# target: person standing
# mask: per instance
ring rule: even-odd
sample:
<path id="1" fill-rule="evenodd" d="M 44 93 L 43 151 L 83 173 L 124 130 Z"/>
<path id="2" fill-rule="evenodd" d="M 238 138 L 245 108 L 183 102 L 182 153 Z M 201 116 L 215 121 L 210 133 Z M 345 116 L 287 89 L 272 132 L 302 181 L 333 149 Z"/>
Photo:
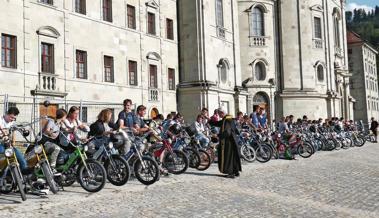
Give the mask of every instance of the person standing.
<path id="1" fill-rule="evenodd" d="M 372 131 L 375 137 L 375 141 L 373 142 L 377 143 L 377 135 L 378 135 L 377 131 L 378 127 L 378 122 L 374 119 L 376 118 L 372 117 L 371 120 L 370 130 Z"/>
<path id="2" fill-rule="evenodd" d="M 218 109 L 216 109 L 215 108 L 214 113 L 211 117 L 210 120 L 214 122 L 218 122 L 220 120 L 219 113 Z"/>
<path id="3" fill-rule="evenodd" d="M 235 120 L 230 115 L 226 115 L 225 109 L 219 108 L 219 114 L 222 119 L 221 121 L 215 122 L 211 120 L 209 124 L 216 126 L 220 128 L 219 138 L 220 142 L 217 149 L 218 151 L 218 166 L 221 173 L 226 174 L 226 178 L 234 178 L 239 176 L 242 169 L 241 165 L 241 161 L 238 150 L 238 146 L 237 142 L 239 133 L 236 126 Z"/>

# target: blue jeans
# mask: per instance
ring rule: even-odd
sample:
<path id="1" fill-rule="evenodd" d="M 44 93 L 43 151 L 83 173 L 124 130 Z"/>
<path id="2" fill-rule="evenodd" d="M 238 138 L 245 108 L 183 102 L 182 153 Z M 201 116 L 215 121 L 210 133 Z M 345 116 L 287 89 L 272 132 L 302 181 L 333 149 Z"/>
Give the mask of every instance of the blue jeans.
<path id="1" fill-rule="evenodd" d="M 23 170 L 27 168 L 27 162 L 20 150 L 16 148 L 14 148 L 14 150 L 15 154 L 20 166 L 20 169 Z M 0 153 L 4 153 L 5 151 L 4 145 L 2 144 L 0 144 Z"/>
<path id="2" fill-rule="evenodd" d="M 197 141 L 198 139 L 202 148 L 206 148 L 208 145 L 210 141 L 208 137 L 207 137 L 202 133 L 197 133 L 195 137 L 196 137 Z"/>

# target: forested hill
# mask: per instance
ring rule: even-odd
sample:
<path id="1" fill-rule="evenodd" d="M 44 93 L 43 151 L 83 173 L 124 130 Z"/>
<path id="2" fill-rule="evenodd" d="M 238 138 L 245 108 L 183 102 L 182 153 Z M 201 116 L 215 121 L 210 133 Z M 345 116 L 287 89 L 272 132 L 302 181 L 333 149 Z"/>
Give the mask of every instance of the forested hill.
<path id="1" fill-rule="evenodd" d="M 356 9 L 353 11 L 347 11 L 346 14 L 346 18 L 348 29 L 353 31 L 359 34 L 362 38 L 366 40 L 376 47 L 378 50 L 379 48 L 379 5 L 377 6 L 376 6 L 374 10 L 370 11 L 366 11 L 362 9 Z"/>

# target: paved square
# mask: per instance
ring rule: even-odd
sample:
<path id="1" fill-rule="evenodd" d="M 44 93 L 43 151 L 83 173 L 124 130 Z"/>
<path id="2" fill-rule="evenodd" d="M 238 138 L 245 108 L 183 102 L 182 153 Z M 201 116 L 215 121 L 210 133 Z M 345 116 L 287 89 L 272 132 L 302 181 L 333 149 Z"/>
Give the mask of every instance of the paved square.
<path id="1" fill-rule="evenodd" d="M 56 195 L 51 194 L 46 198 L 29 195 L 26 202 L 20 203 L 20 198 L 17 194 L 10 196 L 0 195 L 0 214 L 6 217 L 37 217 L 41 216 L 54 217 L 344 217 L 379 217 L 379 145 L 367 143 L 364 147 L 337 151 L 317 153 L 309 159 L 300 158 L 294 161 L 278 160 L 273 160 L 265 164 L 256 163 L 243 165 L 243 173 L 239 179 L 227 179 L 219 176 L 216 164 L 204 172 L 196 171 L 191 169 L 184 175 L 164 177 L 154 185 L 147 187 L 142 185 L 136 180 L 131 180 L 123 187 L 115 187 L 108 183 L 100 193 L 89 194 L 76 185 Z"/>

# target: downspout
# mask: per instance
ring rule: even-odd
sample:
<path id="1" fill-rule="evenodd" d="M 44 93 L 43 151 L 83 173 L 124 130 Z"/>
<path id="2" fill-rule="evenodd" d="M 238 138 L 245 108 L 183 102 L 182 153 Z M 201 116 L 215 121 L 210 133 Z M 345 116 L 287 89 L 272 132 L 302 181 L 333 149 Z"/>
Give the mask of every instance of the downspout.
<path id="1" fill-rule="evenodd" d="M 275 56 L 275 63 L 277 63 L 275 67 L 275 91 L 273 95 L 272 96 L 272 100 L 273 104 L 272 107 L 274 107 L 274 113 L 270 116 L 272 116 L 272 120 L 276 119 L 277 109 L 277 105 L 276 93 L 280 90 L 282 89 L 281 68 L 282 60 L 280 56 L 281 50 L 281 39 L 279 26 L 280 26 L 279 18 L 280 16 L 279 1 L 274 2 L 275 11 L 278 13 L 274 13 L 274 19 L 273 23 L 274 27 L 274 34 L 276 41 L 275 39 L 275 44 L 274 49 L 275 53 L 274 58 Z"/>
<path id="2" fill-rule="evenodd" d="M 25 0 L 23 2 L 23 51 L 24 49 L 23 56 L 23 65 L 24 81 L 24 88 L 23 86 L 24 92 L 24 103 L 26 100 L 26 68 L 25 70 L 26 64 L 26 56 L 25 52 L 26 40 L 26 30 L 25 17 L 26 13 L 25 9 L 26 5 L 25 4 Z M 17 42 L 16 44 L 16 49 L 17 47 Z M 17 49 L 15 50 L 17 51 Z M 17 52 L 16 53 L 17 56 Z"/>
<path id="3" fill-rule="evenodd" d="M 327 68 L 326 69 L 329 67 L 330 69 L 330 63 L 328 63 L 328 50 L 329 44 L 327 43 L 327 39 L 329 42 L 329 38 L 326 33 L 330 31 L 329 30 L 327 21 L 327 12 L 326 14 L 327 9 L 325 4 L 325 0 L 323 0 L 323 17 L 324 17 L 323 21 L 324 25 L 324 32 L 323 30 L 324 36 L 324 45 L 325 59 L 325 63 Z M 327 76 L 326 75 L 327 83 L 327 91 L 329 91 L 330 90 L 329 77 L 328 77 L 331 73 L 329 69 L 329 72 Z M 328 31 L 325 30 L 327 30 L 328 28 Z M 328 70 L 327 71 L 328 73 Z"/>
<path id="4" fill-rule="evenodd" d="M 235 31 L 234 14 L 234 6 L 233 1 L 235 0 L 231 0 L 231 5 L 232 23 L 232 31 L 233 49 L 233 56 L 234 80 L 234 88 L 235 94 L 234 105 L 238 100 L 238 105 L 235 105 L 235 110 L 235 114 L 237 114 L 239 110 L 239 90 L 237 90 L 237 81 L 236 61 L 236 53 L 235 36 Z"/>
<path id="5" fill-rule="evenodd" d="M 179 87 L 183 80 L 182 76 L 182 72 L 181 55 L 181 46 L 180 27 L 179 22 L 181 22 L 180 17 L 180 8 L 179 1 L 176 2 L 177 14 L 177 20 L 176 24 L 177 30 L 177 38 L 178 42 L 177 46 L 178 58 L 178 75 L 179 81 L 178 80 Z M 176 88 L 176 106 L 176 110 L 180 112 L 179 104 L 179 91 L 177 85 Z"/>
<path id="6" fill-rule="evenodd" d="M 303 90 L 304 88 L 303 79 L 303 74 L 302 51 L 302 45 L 301 28 L 301 22 L 300 5 L 300 0 L 297 0 L 297 7 L 298 23 L 297 21 L 298 27 L 298 35 L 299 47 L 299 51 L 300 73 L 300 89 Z"/>
<path id="7" fill-rule="evenodd" d="M 327 57 L 329 60 L 329 81 L 330 85 L 328 84 L 330 89 L 329 90 L 331 93 L 331 100 L 333 100 L 333 107 L 331 112 L 335 118 L 335 112 L 336 114 L 335 107 L 335 96 L 333 92 L 333 85 L 332 74 L 334 73 L 332 70 L 332 65 L 333 63 L 331 62 L 330 37 L 327 37 L 327 41 L 328 49 L 326 49 Z M 328 5 L 328 1 L 325 1 L 325 15 L 327 22 L 327 32 L 330 33 L 329 16 Z"/>

